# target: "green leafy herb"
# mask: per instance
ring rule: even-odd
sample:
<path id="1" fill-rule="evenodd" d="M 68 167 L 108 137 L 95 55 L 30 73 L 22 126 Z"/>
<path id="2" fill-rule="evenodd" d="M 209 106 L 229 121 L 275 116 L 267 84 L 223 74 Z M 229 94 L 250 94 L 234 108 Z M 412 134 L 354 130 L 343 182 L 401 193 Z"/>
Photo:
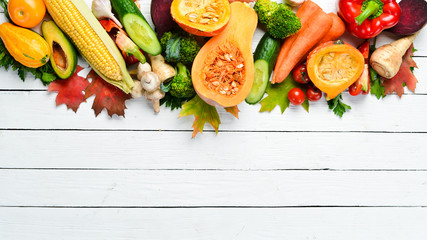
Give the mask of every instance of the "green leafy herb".
<path id="1" fill-rule="evenodd" d="M 369 70 L 370 74 L 371 86 L 371 94 L 376 96 L 377 99 L 380 99 L 385 97 L 386 96 L 385 91 L 385 87 L 384 87 L 380 78 L 378 74 L 374 69 L 370 67 Z"/>
<path id="2" fill-rule="evenodd" d="M 295 82 L 292 78 L 290 74 L 282 83 L 278 83 L 274 84 L 269 83 L 265 92 L 269 95 L 260 101 L 261 107 L 260 112 L 264 112 L 266 111 L 271 112 L 278 104 L 280 107 L 282 115 L 289 106 L 290 102 L 287 96 L 289 91 L 293 88 L 297 87 L 301 89 L 305 92 L 306 90 L 303 85 Z M 308 112 L 309 110 L 309 103 L 307 99 L 303 102 L 302 107 Z"/>
<path id="3" fill-rule="evenodd" d="M 206 122 L 210 124 L 214 128 L 216 133 L 218 133 L 219 124 L 221 123 L 220 120 L 219 115 L 215 107 L 210 105 L 205 102 L 197 95 L 196 96 L 183 105 L 179 117 L 185 117 L 183 116 L 193 115 L 195 116 L 195 120 L 193 124 L 193 132 L 192 137 L 194 138 L 198 132 L 202 133 Z"/>
<path id="4" fill-rule="evenodd" d="M 346 111 L 351 109 L 351 107 L 350 106 L 345 104 L 340 100 L 342 100 L 342 96 L 340 93 L 339 95 L 335 97 L 335 98 L 328 101 L 327 102 L 329 106 L 329 109 L 332 109 L 334 113 L 335 114 L 340 117 L 344 116 L 343 115 Z"/>
<path id="5" fill-rule="evenodd" d="M 177 98 L 173 96 L 168 92 L 166 92 L 165 97 L 160 100 L 160 105 L 166 104 L 165 105 L 165 107 L 172 109 L 170 110 L 178 109 L 182 108 L 182 104 L 186 101 L 189 99 L 187 99 Z"/>
<path id="6" fill-rule="evenodd" d="M 373 68 L 369 67 L 369 69 L 371 85 L 370 93 L 373 95 L 375 95 L 377 99 L 380 99 L 385 97 L 385 89 L 383 85 L 379 75 L 378 74 Z M 370 56 L 376 49 L 376 37 L 375 37 L 372 44 L 370 46 Z"/>
<path id="7" fill-rule="evenodd" d="M 28 73 L 32 74 L 36 79 L 40 79 L 44 85 L 47 85 L 56 79 L 58 79 L 51 65 L 50 64 L 46 64 L 38 68 L 33 68 L 27 67 L 16 61 L 10 54 L 7 50 L 3 42 L 0 39 L 0 66 L 7 70 L 11 69 L 18 72 L 18 75 L 24 82 Z M 0 0 L 1 2 L 5 0 Z"/>

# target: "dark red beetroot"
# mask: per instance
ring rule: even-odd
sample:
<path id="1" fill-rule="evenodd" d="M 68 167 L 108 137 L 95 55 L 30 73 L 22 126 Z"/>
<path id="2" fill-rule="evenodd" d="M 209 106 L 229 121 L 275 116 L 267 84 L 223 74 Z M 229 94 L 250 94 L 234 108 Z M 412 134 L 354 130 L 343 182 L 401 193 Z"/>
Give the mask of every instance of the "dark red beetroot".
<path id="1" fill-rule="evenodd" d="M 424 0 L 402 0 L 399 4 L 401 8 L 402 12 L 401 17 L 397 25 L 387 31 L 389 31 L 401 35 L 409 35 L 415 33 L 423 27 L 427 21 L 427 2 Z"/>
<path id="2" fill-rule="evenodd" d="M 151 17 L 153 22 L 155 26 L 155 30 L 159 38 L 166 32 L 170 30 L 175 24 L 170 12 L 170 8 L 171 6 L 172 0 L 152 0 L 151 3 Z"/>

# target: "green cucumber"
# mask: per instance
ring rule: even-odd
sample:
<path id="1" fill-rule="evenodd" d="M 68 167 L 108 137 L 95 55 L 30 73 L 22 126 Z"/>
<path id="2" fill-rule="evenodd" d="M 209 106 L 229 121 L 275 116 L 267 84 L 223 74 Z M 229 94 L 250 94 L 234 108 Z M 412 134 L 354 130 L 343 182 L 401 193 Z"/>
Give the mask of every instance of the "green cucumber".
<path id="1" fill-rule="evenodd" d="M 266 90 L 269 80 L 277 59 L 280 49 L 281 41 L 272 37 L 266 32 L 258 44 L 254 54 L 254 73 L 255 71 L 253 85 L 251 91 L 245 101 L 249 104 L 255 104 L 259 102 L 262 98 Z"/>
<path id="2" fill-rule="evenodd" d="M 161 48 L 160 43 L 154 31 L 148 23 L 144 17 L 141 12 L 135 4 L 133 0 L 111 0 L 112 7 L 116 12 L 127 33 L 132 40 L 145 52 L 151 55 L 157 55 L 161 53 Z"/>

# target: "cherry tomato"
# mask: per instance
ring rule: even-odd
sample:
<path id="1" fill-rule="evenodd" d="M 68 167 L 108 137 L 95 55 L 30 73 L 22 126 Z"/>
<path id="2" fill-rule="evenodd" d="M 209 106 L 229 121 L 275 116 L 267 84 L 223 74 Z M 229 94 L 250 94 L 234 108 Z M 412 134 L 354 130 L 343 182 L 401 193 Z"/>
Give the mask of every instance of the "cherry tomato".
<path id="1" fill-rule="evenodd" d="M 362 88 L 362 84 L 359 83 L 359 81 L 356 81 L 356 82 L 352 84 L 349 88 L 349 91 L 350 95 L 355 96 L 359 95 L 361 92 Z"/>
<path id="2" fill-rule="evenodd" d="M 302 63 L 298 65 L 293 69 L 292 74 L 294 80 L 299 83 L 305 84 L 309 82 L 310 80 L 307 71 L 306 67 L 306 63 Z"/>
<path id="3" fill-rule="evenodd" d="M 46 8 L 43 0 L 10 0 L 8 4 L 8 12 L 13 22 L 21 27 L 30 28 L 37 26 L 41 22 L 44 17 L 46 12 Z"/>
<path id="4" fill-rule="evenodd" d="M 307 95 L 307 99 L 310 101 L 314 102 L 320 100 L 322 96 L 322 92 L 316 87 L 315 86 L 311 86 L 307 89 L 306 93 Z"/>
<path id="5" fill-rule="evenodd" d="M 294 105 L 301 105 L 305 100 L 305 96 L 304 92 L 301 89 L 297 88 L 292 88 L 288 93 L 288 98 L 290 102 Z"/>

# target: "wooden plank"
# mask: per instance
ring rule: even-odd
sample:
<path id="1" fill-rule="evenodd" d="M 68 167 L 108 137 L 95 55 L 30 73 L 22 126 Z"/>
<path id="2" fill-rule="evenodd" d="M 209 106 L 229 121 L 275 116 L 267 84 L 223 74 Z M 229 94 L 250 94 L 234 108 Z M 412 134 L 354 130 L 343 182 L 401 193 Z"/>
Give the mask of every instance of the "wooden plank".
<path id="1" fill-rule="evenodd" d="M 337 133 L 291 132 L 223 132 L 216 136 L 211 132 L 196 140 L 191 140 L 189 132 L 143 132 L 127 131 L 123 132 L 61 131 L 0 131 L 0 168 L 30 168 L 119 169 L 201 169 L 242 170 L 307 169 L 344 169 L 348 170 L 363 169 L 395 169 L 406 170 L 427 169 L 425 143 L 427 139 L 427 134 L 401 133 L 394 134 L 386 133 L 351 133 L 341 132 Z M 38 156 L 38 160 L 34 162 L 34 156 Z M 26 150 L 22 151 L 24 145 Z M 349 161 L 354 158 L 358 160 Z"/>
<path id="2" fill-rule="evenodd" d="M 190 170 L 186 171 L 110 170 L 0 170 L 0 191 L 3 195 L 0 199 L 0 206 L 185 206 L 342 206 L 427 206 L 427 171 L 421 171 L 198 171 Z M 156 158 L 151 157 L 155 162 Z"/>
<path id="3" fill-rule="evenodd" d="M 310 104 L 310 115 L 300 107 L 291 106 L 282 116 L 278 107 L 271 113 L 258 113 L 260 105 L 251 106 L 246 104 L 239 105 L 240 111 L 240 120 L 236 119 L 230 114 L 220 109 L 221 124 L 220 130 L 243 131 L 379 131 L 392 131 L 427 132 L 427 126 L 423 117 L 427 115 L 427 108 L 417 106 L 427 101 L 427 95 L 406 95 L 401 99 L 394 95 L 379 101 L 374 96 L 362 96 L 352 97 L 345 95 L 344 101 L 352 106 L 352 110 L 341 119 L 333 114 L 324 100 Z M 108 117 L 105 110 L 96 118 L 91 107 L 93 98 L 82 104 L 77 114 L 70 110 L 67 111 L 64 105 L 55 108 L 55 93 L 37 92 L 0 92 L 0 112 L 5 113 L 5 117 L 0 118 L 0 127 L 4 129 L 16 128 L 23 129 L 128 129 L 151 130 L 190 130 L 194 119 L 192 116 L 177 119 L 180 112 L 162 108 L 161 113 L 157 115 L 153 113 L 152 106 L 144 99 L 133 99 L 127 102 L 126 118 Z M 205 129 L 213 129 L 208 125 Z"/>
<path id="4" fill-rule="evenodd" d="M 62 209 L 50 208 L 46 209 L 6 208 L 0 208 L 0 238 L 4 240 L 28 239 L 37 240 L 53 239 L 72 240 L 138 239 L 165 240 L 185 239 L 192 240 L 209 239 L 213 240 L 234 239 L 238 240 L 257 239 L 330 240 L 381 240 L 400 239 L 423 240 L 426 235 L 427 209 L 423 208 L 296 208 L 274 209 L 136 209 Z"/>

